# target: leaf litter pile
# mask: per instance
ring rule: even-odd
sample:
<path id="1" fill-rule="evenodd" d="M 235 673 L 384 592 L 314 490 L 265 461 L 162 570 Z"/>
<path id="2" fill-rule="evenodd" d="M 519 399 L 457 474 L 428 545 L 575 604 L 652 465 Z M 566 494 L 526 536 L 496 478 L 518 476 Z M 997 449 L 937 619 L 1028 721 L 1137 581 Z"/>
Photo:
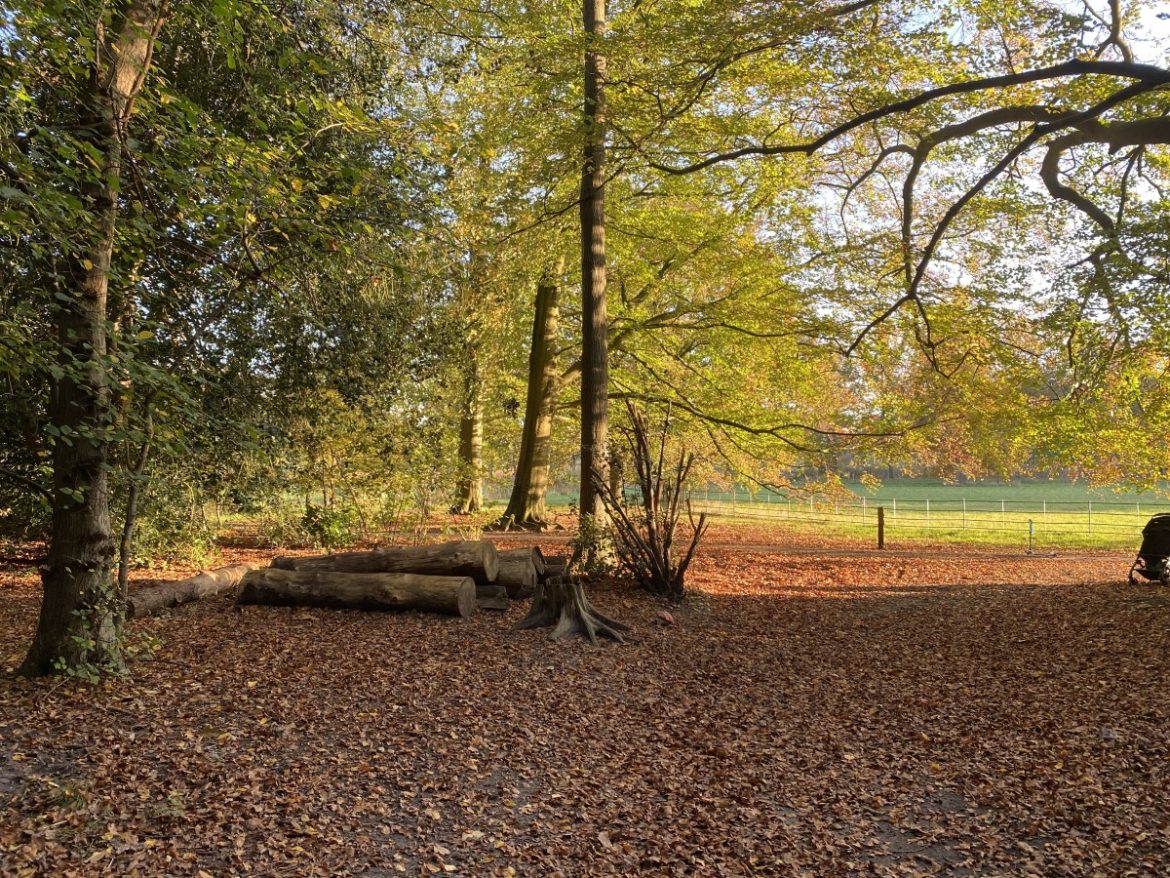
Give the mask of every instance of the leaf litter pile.
<path id="1" fill-rule="evenodd" d="M 134 662 L 132 678 L 101 686 L 16 679 L 11 672 L 31 636 L 38 599 L 34 568 L 10 557 L 0 573 L 0 874 L 7 876 L 680 875 L 855 876 L 1158 876 L 1170 870 L 1170 595 L 1164 587 L 1125 586 L 1126 554 L 1037 558 L 839 551 L 793 554 L 723 544 L 697 558 L 689 603 L 669 611 L 619 583 L 597 583 L 590 591 L 599 607 L 634 627 L 627 645 L 550 644 L 537 632 L 513 631 L 526 603 L 464 621 L 440 616 L 234 606 L 230 597 L 205 600 L 130 626 L 133 635 L 161 640 L 158 658 Z M 234 551 L 225 560 L 262 560 L 259 553 Z"/>

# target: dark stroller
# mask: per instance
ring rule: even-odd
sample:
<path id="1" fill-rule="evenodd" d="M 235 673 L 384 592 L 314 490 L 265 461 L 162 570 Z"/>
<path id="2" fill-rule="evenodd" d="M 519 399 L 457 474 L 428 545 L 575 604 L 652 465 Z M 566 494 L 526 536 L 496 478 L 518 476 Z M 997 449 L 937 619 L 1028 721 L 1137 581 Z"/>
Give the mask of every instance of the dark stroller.
<path id="1" fill-rule="evenodd" d="M 1156 581 L 1163 585 L 1170 585 L 1170 512 L 1153 516 L 1142 530 L 1143 538 L 1141 546 L 1129 573 L 1128 580 L 1131 585 L 1136 583 L 1135 574 L 1151 581 Z"/>

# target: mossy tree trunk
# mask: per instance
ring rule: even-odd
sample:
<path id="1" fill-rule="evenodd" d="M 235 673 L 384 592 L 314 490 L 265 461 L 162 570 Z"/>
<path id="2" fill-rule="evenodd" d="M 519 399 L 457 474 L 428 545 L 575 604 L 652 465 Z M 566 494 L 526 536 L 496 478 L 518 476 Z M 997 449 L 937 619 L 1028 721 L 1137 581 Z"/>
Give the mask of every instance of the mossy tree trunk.
<path id="1" fill-rule="evenodd" d="M 58 340 L 57 364 L 61 373 L 52 392 L 50 415 L 59 437 L 53 447 L 52 522 L 48 558 L 42 577 L 44 592 L 35 638 L 20 670 L 28 676 L 83 669 L 117 671 L 123 667 L 121 644 L 122 599 L 113 573 L 114 547 L 109 508 L 108 466 L 111 419 L 107 329 L 108 298 L 128 123 L 149 71 L 153 48 L 163 21 L 165 4 L 156 0 L 132 0 L 115 5 L 111 21 L 97 33 L 110 35 L 97 41 L 89 82 L 79 98 L 78 131 L 87 138 L 99 160 L 96 172 L 77 187 L 87 238 L 70 265 L 67 300 L 58 303 L 54 315 Z"/>

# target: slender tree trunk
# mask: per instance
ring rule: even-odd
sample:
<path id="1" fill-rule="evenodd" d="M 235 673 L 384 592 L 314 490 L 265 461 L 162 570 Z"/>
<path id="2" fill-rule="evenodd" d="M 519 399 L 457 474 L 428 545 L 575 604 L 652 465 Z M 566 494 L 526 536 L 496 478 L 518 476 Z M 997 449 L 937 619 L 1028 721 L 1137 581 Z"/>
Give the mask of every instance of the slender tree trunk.
<path id="1" fill-rule="evenodd" d="M 477 346 L 469 349 L 470 358 L 465 375 L 464 397 L 460 423 L 460 480 L 457 486 L 456 502 L 453 511 L 459 514 L 471 514 L 480 512 L 483 504 L 482 491 L 482 460 L 483 426 L 482 383 Z"/>
<path id="2" fill-rule="evenodd" d="M 151 413 L 151 396 L 149 391 L 144 401 L 145 433 L 134 468 L 130 474 L 122 533 L 118 553 L 118 565 L 117 584 L 120 602 L 125 606 L 128 594 L 128 582 L 130 558 L 137 521 L 139 496 L 153 439 L 153 419 Z"/>
<path id="3" fill-rule="evenodd" d="M 81 185 L 78 195 L 92 218 L 92 233 L 86 246 L 74 258 L 69 281 L 69 300 L 57 307 L 58 363 L 64 375 L 56 383 L 50 405 L 52 424 L 70 438 L 53 446 L 53 508 L 49 555 L 43 575 L 44 595 L 35 638 L 20 671 L 37 675 L 89 666 L 116 670 L 121 668 L 121 597 L 112 573 L 114 546 L 111 528 L 107 474 L 110 418 L 106 328 L 108 291 L 117 217 L 117 202 L 127 124 L 149 69 L 152 50 L 163 19 L 163 3 L 156 0 L 131 0 L 118 6 L 106 32 L 113 36 L 98 43 L 92 74 L 79 120 L 101 158 L 100 172 Z"/>
<path id="4" fill-rule="evenodd" d="M 555 270 L 548 273 L 538 282 L 529 362 L 527 395 L 519 461 L 508 506 L 502 519 L 504 523 L 523 526 L 544 524 L 547 516 L 546 503 L 551 461 L 551 437 L 556 395 L 560 383 L 555 362 L 559 309 L 559 279 L 564 263 L 559 261 Z"/>
<path id="5" fill-rule="evenodd" d="M 583 0 L 583 24 L 589 41 L 584 60 L 584 114 L 585 142 L 580 194 L 582 321 L 581 449 L 580 511 L 604 522 L 605 510 L 593 487 L 593 472 L 606 473 L 608 465 L 607 445 L 608 423 L 608 374 L 604 184 L 606 141 L 604 94 L 605 58 L 600 46 L 606 30 L 606 0 Z"/>

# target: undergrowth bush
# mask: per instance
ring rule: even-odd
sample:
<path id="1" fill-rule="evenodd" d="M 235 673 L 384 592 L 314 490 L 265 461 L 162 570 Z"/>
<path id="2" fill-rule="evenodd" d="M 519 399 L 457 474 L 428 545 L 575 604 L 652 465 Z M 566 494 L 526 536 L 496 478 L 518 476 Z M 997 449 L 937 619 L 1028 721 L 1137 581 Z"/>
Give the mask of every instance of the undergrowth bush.
<path id="1" fill-rule="evenodd" d="M 316 546 L 328 549 L 334 549 L 351 545 L 362 537 L 360 518 L 355 509 L 348 507 L 336 507 L 330 508 L 314 505 L 309 505 L 302 516 L 301 523 L 304 530 Z"/>
<path id="2" fill-rule="evenodd" d="M 674 601 L 682 600 L 685 592 L 685 576 L 690 563 L 707 528 L 706 512 L 695 521 L 688 499 L 685 504 L 691 532 L 689 545 L 683 553 L 675 552 L 676 534 L 684 506 L 685 486 L 695 460 L 693 453 L 680 453 L 676 465 L 670 466 L 666 462 L 671 417 L 669 406 L 657 435 L 652 438 L 643 414 L 627 400 L 630 428 L 623 430 L 636 471 L 640 496 L 637 505 L 627 505 L 620 486 L 615 488 L 603 474 L 593 471 L 593 484 L 610 518 L 610 531 L 620 567 L 628 573 L 646 590 Z"/>

